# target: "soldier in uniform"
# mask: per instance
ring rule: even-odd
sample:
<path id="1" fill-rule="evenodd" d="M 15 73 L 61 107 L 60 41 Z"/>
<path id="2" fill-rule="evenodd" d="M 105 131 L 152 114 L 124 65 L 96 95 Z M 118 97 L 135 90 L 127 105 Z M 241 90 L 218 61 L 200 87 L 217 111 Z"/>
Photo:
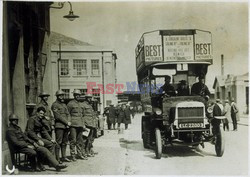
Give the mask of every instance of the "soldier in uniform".
<path id="1" fill-rule="evenodd" d="M 82 107 L 84 111 L 84 119 L 86 127 L 91 130 L 90 131 L 88 137 L 83 140 L 86 142 L 85 147 L 85 152 L 88 157 L 92 157 L 97 153 L 93 151 L 93 144 L 96 133 L 96 113 L 94 111 L 92 105 L 91 107 L 91 102 L 92 96 L 90 95 L 85 95 L 85 100 L 82 104 Z"/>
<path id="2" fill-rule="evenodd" d="M 81 94 L 80 90 L 75 89 L 73 93 L 74 99 L 72 100 L 67 104 L 68 110 L 71 116 L 70 138 L 70 150 L 71 156 L 73 161 L 76 161 L 76 153 L 75 149 L 77 149 L 77 158 L 85 160 L 87 160 L 87 158 L 83 156 L 82 150 L 83 144 L 82 134 L 84 129 L 85 129 L 85 123 L 83 119 L 83 110 L 81 106 L 81 102 L 79 100 Z"/>
<path id="3" fill-rule="evenodd" d="M 55 122 L 54 121 L 54 117 L 53 117 L 49 106 L 47 101 L 48 101 L 49 94 L 45 92 L 43 92 L 38 96 L 42 99 L 41 100 L 36 106 L 32 114 L 34 116 L 36 113 L 38 107 L 44 107 L 46 111 L 44 115 L 44 117 L 41 121 L 43 125 L 46 129 L 50 136 L 52 137 L 52 134 L 54 130 L 54 126 Z M 61 163 L 59 156 L 60 147 L 61 146 L 56 143 L 55 146 L 55 151 L 56 159 Z"/>
<path id="4" fill-rule="evenodd" d="M 27 123 L 26 131 L 29 137 L 30 138 L 38 143 L 38 145 L 43 146 L 50 150 L 51 153 L 54 154 L 55 144 L 56 143 L 49 134 L 42 122 L 44 118 L 44 115 L 46 111 L 44 107 L 38 107 L 37 110 L 37 112 L 35 116 L 30 117 Z"/>
<path id="5" fill-rule="evenodd" d="M 33 111 L 32 115 L 35 115 L 36 113 L 37 108 L 40 107 L 44 107 L 46 111 L 44 115 L 45 119 L 43 119 L 43 121 L 44 125 L 51 137 L 52 137 L 52 133 L 54 130 L 54 117 L 52 116 L 50 108 L 47 101 L 48 101 L 48 97 L 51 95 L 47 94 L 49 93 L 44 92 L 40 93 L 39 98 L 40 96 L 41 100 L 36 106 Z"/>
<path id="6" fill-rule="evenodd" d="M 71 118 L 66 105 L 64 102 L 64 92 L 60 90 L 58 90 L 55 95 L 56 95 L 57 99 L 52 105 L 51 109 L 52 109 L 55 119 L 55 135 L 57 144 L 59 144 L 61 149 L 62 161 L 66 162 L 70 162 L 71 160 L 66 157 L 66 148 L 68 140 L 69 129 L 71 124 Z"/>
<path id="7" fill-rule="evenodd" d="M 11 147 L 12 148 L 17 152 L 24 153 L 28 155 L 30 157 L 32 169 L 36 171 L 45 170 L 44 166 L 42 166 L 41 161 L 42 158 L 45 158 L 57 171 L 61 171 L 59 170 L 68 167 L 65 165 L 59 164 L 59 163 L 51 153 L 48 149 L 40 145 L 36 142 L 28 137 L 25 133 L 23 133 L 21 129 L 18 125 L 18 121 L 19 117 L 14 114 L 10 114 L 9 119 L 10 123 L 6 133 L 7 139 Z M 38 162 L 40 165 L 40 170 L 38 167 Z"/>

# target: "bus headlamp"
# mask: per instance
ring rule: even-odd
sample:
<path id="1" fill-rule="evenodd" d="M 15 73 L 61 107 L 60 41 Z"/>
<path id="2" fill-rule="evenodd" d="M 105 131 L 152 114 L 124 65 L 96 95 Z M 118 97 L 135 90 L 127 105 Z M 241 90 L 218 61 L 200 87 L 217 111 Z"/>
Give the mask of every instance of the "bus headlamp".
<path id="1" fill-rule="evenodd" d="M 162 114 L 162 110 L 159 108 L 155 108 L 154 111 L 156 115 L 161 115 Z"/>

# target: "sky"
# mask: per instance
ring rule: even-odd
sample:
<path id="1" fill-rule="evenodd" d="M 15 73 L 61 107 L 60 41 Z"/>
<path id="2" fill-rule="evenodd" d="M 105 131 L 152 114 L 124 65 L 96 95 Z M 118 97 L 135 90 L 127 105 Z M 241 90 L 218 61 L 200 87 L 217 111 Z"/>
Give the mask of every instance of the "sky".
<path id="1" fill-rule="evenodd" d="M 72 22 L 62 17 L 69 13 L 69 4 L 65 3 L 64 9 L 51 9 L 51 30 L 82 41 L 90 43 L 97 46 L 103 46 L 113 49 L 116 53 L 118 58 L 117 63 L 117 75 L 118 83 L 124 83 L 127 81 L 137 81 L 135 62 L 135 48 L 142 34 L 145 32 L 162 29 L 200 29 L 212 32 L 213 48 L 213 64 L 209 68 L 206 80 L 208 87 L 212 88 L 215 76 L 221 74 L 221 54 L 224 54 L 224 71 L 225 75 L 230 74 L 238 75 L 245 74 L 248 70 L 248 5 L 247 1 L 236 2 L 228 1 L 215 1 L 211 2 L 199 1 L 179 1 L 175 2 L 167 1 L 134 1 L 120 2 L 116 1 L 108 2 L 71 2 L 75 14 L 81 17 Z"/>

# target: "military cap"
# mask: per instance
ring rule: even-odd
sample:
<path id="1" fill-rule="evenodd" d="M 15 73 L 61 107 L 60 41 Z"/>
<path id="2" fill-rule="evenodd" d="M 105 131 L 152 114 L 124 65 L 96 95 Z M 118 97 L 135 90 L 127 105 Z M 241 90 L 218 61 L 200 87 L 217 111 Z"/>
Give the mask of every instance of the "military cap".
<path id="1" fill-rule="evenodd" d="M 56 91 L 55 96 L 62 95 L 64 95 L 66 93 L 61 90 L 57 90 L 59 91 Z"/>
<path id="2" fill-rule="evenodd" d="M 51 95 L 45 92 L 43 92 L 39 94 L 39 97 L 49 97 Z"/>
<path id="3" fill-rule="evenodd" d="M 12 114 L 9 115 L 9 120 L 18 120 L 20 118 L 18 116 L 12 113 Z"/>
<path id="4" fill-rule="evenodd" d="M 75 90 L 71 93 L 76 94 L 81 95 L 81 94 L 80 90 L 76 89 L 73 89 Z"/>

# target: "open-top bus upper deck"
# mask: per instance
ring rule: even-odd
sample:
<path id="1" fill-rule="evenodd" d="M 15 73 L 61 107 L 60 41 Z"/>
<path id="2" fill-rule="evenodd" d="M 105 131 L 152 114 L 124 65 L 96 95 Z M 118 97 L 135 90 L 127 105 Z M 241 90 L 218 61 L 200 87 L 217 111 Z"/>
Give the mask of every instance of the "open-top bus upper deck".
<path id="1" fill-rule="evenodd" d="M 211 32 L 195 29 L 188 29 L 186 30 L 158 30 L 150 32 L 144 33 L 140 39 L 137 46 L 135 50 L 137 74 L 141 72 L 154 64 L 158 63 L 161 65 L 165 63 L 168 64 L 174 64 L 180 66 L 184 66 L 180 64 L 185 64 L 186 66 L 196 64 L 201 64 L 208 65 L 212 64 L 213 59 L 212 54 L 212 36 Z"/>

